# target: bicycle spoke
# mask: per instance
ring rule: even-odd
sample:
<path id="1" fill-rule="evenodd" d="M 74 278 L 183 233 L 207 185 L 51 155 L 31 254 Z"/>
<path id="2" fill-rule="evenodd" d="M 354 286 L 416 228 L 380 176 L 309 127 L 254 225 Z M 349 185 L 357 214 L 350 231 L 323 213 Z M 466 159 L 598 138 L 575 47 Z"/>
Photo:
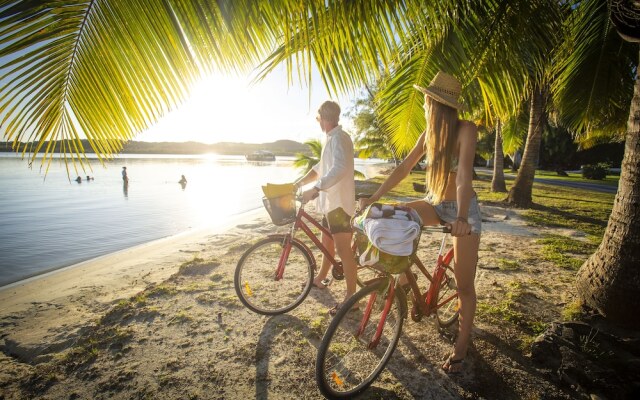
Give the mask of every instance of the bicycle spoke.
<path id="1" fill-rule="evenodd" d="M 247 307 L 256 312 L 271 315 L 287 312 L 302 302 L 310 290 L 313 273 L 308 256 L 299 245 L 292 245 L 284 266 L 282 278 L 277 279 L 278 266 L 280 262 L 283 249 L 281 238 L 270 238 L 256 244 L 244 254 L 237 266 L 234 282 L 238 296 Z"/>
<path id="2" fill-rule="evenodd" d="M 370 345 L 381 317 L 386 295 L 378 295 L 373 306 L 368 322 L 360 335 L 357 334 L 361 325 L 366 302 L 372 290 L 370 285 L 354 295 L 348 304 L 361 303 L 359 310 L 341 310 L 336 316 L 326 333 L 318 356 L 317 377 L 324 394 L 335 397 L 349 397 L 363 390 L 372 383 L 385 366 L 394 350 L 402 327 L 402 322 L 399 297 L 395 297 L 386 319 L 380 340 L 376 348 L 370 349 Z"/>
<path id="3" fill-rule="evenodd" d="M 440 327 L 447 327 L 453 324 L 457 320 L 459 313 L 459 303 L 456 295 L 457 291 L 457 286 L 455 280 L 453 271 L 451 267 L 448 266 L 440 284 L 440 289 L 438 295 L 438 305 L 441 305 L 437 310 L 437 320 Z"/>

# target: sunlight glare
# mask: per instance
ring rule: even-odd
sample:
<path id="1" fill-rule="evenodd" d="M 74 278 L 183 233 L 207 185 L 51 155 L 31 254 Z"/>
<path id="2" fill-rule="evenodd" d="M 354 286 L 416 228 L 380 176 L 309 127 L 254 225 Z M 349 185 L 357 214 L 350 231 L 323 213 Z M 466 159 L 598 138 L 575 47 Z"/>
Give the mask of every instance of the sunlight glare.
<path id="1" fill-rule="evenodd" d="M 330 98 L 317 77 L 309 97 L 309 87 L 287 86 L 284 68 L 274 70 L 265 80 L 251 85 L 250 78 L 228 75 L 209 75 L 193 86 L 188 100 L 174 111 L 168 114 L 152 127 L 138 136 L 136 140 L 159 142 L 165 141 L 214 143 L 225 142 L 264 143 L 285 139 L 302 142 L 314 138 L 322 138 L 322 133 L 315 122 L 316 109 L 321 102 Z M 337 99 L 345 112 L 350 105 L 348 99 Z M 344 119 L 343 125 L 350 126 L 350 121 Z"/>

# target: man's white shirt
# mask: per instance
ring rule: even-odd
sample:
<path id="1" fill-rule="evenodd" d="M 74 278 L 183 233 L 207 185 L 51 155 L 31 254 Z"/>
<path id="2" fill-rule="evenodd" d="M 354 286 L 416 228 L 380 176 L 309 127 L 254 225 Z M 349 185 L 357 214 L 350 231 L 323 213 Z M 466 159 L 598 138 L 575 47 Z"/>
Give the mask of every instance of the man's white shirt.
<path id="1" fill-rule="evenodd" d="M 325 215 L 339 207 L 352 216 L 355 211 L 354 153 L 353 143 L 349 135 L 343 131 L 340 124 L 327 133 L 327 141 L 323 148 L 320 161 L 312 168 L 320 177 L 315 185 L 320 190 L 316 205 L 319 212 Z"/>

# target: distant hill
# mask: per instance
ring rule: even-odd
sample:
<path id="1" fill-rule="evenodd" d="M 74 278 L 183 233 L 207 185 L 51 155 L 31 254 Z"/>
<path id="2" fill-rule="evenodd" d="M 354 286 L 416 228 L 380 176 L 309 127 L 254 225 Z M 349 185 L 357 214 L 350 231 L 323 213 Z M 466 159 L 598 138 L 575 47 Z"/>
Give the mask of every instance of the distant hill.
<path id="1" fill-rule="evenodd" d="M 251 143 L 242 143 L 224 142 L 213 144 L 207 144 L 196 142 L 153 142 L 131 141 L 125 144 L 123 149 L 122 154 L 204 154 L 211 153 L 227 155 L 242 155 L 250 153 L 257 150 L 268 150 L 279 156 L 293 156 L 298 153 L 310 154 L 308 146 L 302 143 L 290 140 L 279 140 L 274 142 L 257 144 Z M 13 151 L 10 142 L 0 142 L 0 152 Z M 88 140 L 81 140 L 86 153 L 94 153 L 93 149 L 89 144 Z M 58 141 L 55 146 L 55 152 L 59 152 L 61 147 L 61 141 Z M 41 147 L 46 150 L 48 142 Z"/>

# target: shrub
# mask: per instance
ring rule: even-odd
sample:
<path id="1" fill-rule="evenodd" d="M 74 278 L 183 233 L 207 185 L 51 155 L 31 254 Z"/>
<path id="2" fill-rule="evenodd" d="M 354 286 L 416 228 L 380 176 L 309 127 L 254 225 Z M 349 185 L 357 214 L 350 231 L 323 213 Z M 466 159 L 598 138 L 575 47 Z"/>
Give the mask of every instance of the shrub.
<path id="1" fill-rule="evenodd" d="M 603 180 L 606 176 L 608 172 L 610 167 L 607 163 L 598 163 L 596 164 L 582 165 L 582 176 L 587 179 L 598 180 Z"/>

